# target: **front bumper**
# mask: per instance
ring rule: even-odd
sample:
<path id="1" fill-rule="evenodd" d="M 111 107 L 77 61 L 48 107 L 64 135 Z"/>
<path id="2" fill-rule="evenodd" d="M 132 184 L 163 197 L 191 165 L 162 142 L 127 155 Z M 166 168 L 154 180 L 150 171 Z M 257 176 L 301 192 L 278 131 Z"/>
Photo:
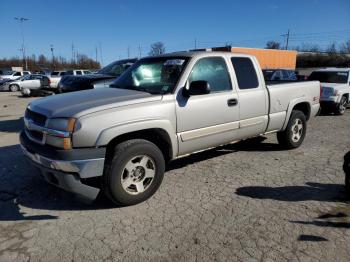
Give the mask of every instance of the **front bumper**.
<path id="1" fill-rule="evenodd" d="M 30 161 L 30 162 L 40 170 L 46 181 L 54 185 L 71 192 L 76 193 L 89 199 L 95 199 L 101 189 L 82 183 L 82 179 L 102 176 L 104 167 L 104 156 L 105 150 L 97 149 L 93 156 L 93 150 L 89 149 L 75 149 L 64 152 L 64 150 L 58 150 L 37 144 L 29 140 L 23 131 L 20 136 L 20 140 L 23 153 Z M 51 157 L 55 155 L 55 159 Z"/>

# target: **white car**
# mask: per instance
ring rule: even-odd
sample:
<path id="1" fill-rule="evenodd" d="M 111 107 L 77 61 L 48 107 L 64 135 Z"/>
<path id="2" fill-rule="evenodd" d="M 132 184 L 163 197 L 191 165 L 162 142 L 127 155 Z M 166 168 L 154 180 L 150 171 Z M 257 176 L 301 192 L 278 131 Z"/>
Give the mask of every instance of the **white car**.
<path id="1" fill-rule="evenodd" d="M 321 91 L 322 89 L 320 100 L 321 108 L 326 110 L 330 110 L 335 113 L 340 115 L 344 114 L 346 109 L 350 102 L 350 68 L 325 68 L 327 69 L 322 69 L 312 72 L 308 79 L 309 80 L 317 80 L 321 82 Z"/>
<path id="2" fill-rule="evenodd" d="M 2 75 L 0 78 L 3 79 L 9 79 L 13 80 L 21 77 L 27 75 L 31 74 L 31 72 L 29 71 L 22 71 L 18 72 L 14 71 L 12 72 L 9 73 L 11 74 Z"/>
<path id="3" fill-rule="evenodd" d="M 31 74 L 20 78 L 20 79 L 10 82 L 9 83 L 9 90 L 13 92 L 21 90 L 22 94 L 27 96 L 34 92 L 38 91 L 44 88 L 48 88 L 49 86 L 49 81 L 48 77 L 41 75 Z"/>
<path id="4" fill-rule="evenodd" d="M 55 88 L 53 89 L 57 88 L 57 86 L 61 78 L 66 72 L 67 71 L 53 71 L 51 74 L 50 78 L 49 76 L 50 82 L 50 88 Z"/>

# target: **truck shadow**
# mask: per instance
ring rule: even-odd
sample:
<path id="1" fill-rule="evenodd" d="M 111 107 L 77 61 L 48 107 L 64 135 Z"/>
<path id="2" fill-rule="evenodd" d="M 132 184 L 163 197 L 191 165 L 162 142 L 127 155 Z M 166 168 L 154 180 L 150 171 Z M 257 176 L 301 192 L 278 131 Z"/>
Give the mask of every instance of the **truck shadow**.
<path id="1" fill-rule="evenodd" d="M 49 184 L 41 177 L 39 171 L 30 165 L 23 156 L 19 145 L 13 145 L 0 148 L 0 177 L 1 181 L 0 186 L 0 221 L 37 220 L 57 219 L 59 217 L 46 214 L 34 215 L 28 215 L 21 212 L 21 207 L 48 211 L 53 210 L 79 210 L 93 210 L 119 208 L 110 201 L 102 196 L 92 203 L 83 201 L 75 195 L 64 191 Z M 197 162 L 205 161 L 205 160 L 226 154 L 233 153 L 241 150 L 250 151 L 266 151 L 283 150 L 276 144 L 262 143 L 266 138 L 260 137 L 206 151 L 175 161 L 169 166 L 168 170 L 175 169 Z"/>
<path id="2" fill-rule="evenodd" d="M 30 165 L 23 156 L 19 145 L 0 147 L 0 221 L 39 220 L 57 219 L 59 217 L 48 214 L 43 214 L 42 210 L 80 210 L 93 210 L 115 208 L 117 207 L 104 197 L 100 197 L 93 203 L 84 201 L 76 196 L 53 186 L 47 183 L 40 175 L 39 171 Z M 39 210 L 38 215 L 26 214 L 21 211 L 21 207 L 29 208 Z"/>
<path id="3" fill-rule="evenodd" d="M 18 118 L 20 119 L 12 120 L 6 120 L 0 121 L 0 132 L 11 133 L 20 132 L 23 128 L 24 126 L 23 117 Z"/>
<path id="4" fill-rule="evenodd" d="M 177 169 L 196 163 L 208 160 L 209 159 L 241 151 L 253 151 L 257 152 L 272 151 L 281 151 L 285 150 L 278 144 L 270 143 L 263 143 L 267 138 L 263 136 L 247 139 L 239 142 L 225 145 L 215 148 L 193 154 L 173 161 L 168 165 L 167 170 L 168 171 Z"/>
<path id="5" fill-rule="evenodd" d="M 344 185 L 338 184 L 325 184 L 308 182 L 303 186 L 290 186 L 274 187 L 254 186 L 242 187 L 237 189 L 236 192 L 237 195 L 251 198 L 260 199 L 265 199 L 283 201 L 290 202 L 309 201 L 332 202 L 345 202 L 349 199 L 346 195 Z"/>
<path id="6" fill-rule="evenodd" d="M 335 209 L 324 212 L 317 217 L 313 218 L 309 221 L 305 221 L 291 220 L 290 223 L 302 225 L 309 225 L 321 227 L 327 227 L 345 229 L 350 229 L 350 212 L 349 197 L 345 191 L 344 185 L 338 184 L 325 184 L 308 182 L 303 186 L 292 186 L 274 187 L 252 186 L 238 188 L 236 191 L 236 195 L 257 199 L 283 201 L 288 202 L 313 201 L 339 203 L 340 207 L 337 206 Z M 304 235 L 300 235 L 297 241 L 311 241 L 315 242 L 322 241 L 328 241 L 328 239 L 322 236 Z"/>

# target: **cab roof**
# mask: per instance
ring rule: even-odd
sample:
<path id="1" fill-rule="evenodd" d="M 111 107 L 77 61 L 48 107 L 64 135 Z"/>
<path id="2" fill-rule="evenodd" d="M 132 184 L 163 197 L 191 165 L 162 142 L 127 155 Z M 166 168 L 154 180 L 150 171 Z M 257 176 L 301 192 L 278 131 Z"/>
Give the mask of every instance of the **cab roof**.
<path id="1" fill-rule="evenodd" d="M 218 55 L 223 56 L 232 55 L 237 56 L 252 57 L 252 55 L 240 53 L 227 52 L 223 51 L 183 51 L 179 52 L 176 52 L 163 54 L 161 55 L 145 57 L 145 58 L 149 58 L 176 57 L 189 57 L 187 58 L 206 56 L 206 55 L 213 56 Z"/>
<path id="2" fill-rule="evenodd" d="M 330 67 L 328 68 L 324 68 L 315 70 L 315 72 L 323 72 L 332 71 L 330 72 L 337 71 L 350 71 L 350 68 L 342 68 Z"/>

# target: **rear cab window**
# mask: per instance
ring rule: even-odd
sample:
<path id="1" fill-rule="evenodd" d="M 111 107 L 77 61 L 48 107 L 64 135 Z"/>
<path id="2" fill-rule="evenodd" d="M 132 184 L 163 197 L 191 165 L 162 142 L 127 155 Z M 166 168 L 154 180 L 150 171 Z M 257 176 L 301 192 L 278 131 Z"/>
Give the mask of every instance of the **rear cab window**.
<path id="1" fill-rule="evenodd" d="M 259 83 L 257 74 L 253 63 L 251 59 L 247 57 L 231 57 L 231 61 L 235 72 L 238 84 L 239 89 L 242 90 L 250 89 L 254 89 L 259 87 Z"/>

